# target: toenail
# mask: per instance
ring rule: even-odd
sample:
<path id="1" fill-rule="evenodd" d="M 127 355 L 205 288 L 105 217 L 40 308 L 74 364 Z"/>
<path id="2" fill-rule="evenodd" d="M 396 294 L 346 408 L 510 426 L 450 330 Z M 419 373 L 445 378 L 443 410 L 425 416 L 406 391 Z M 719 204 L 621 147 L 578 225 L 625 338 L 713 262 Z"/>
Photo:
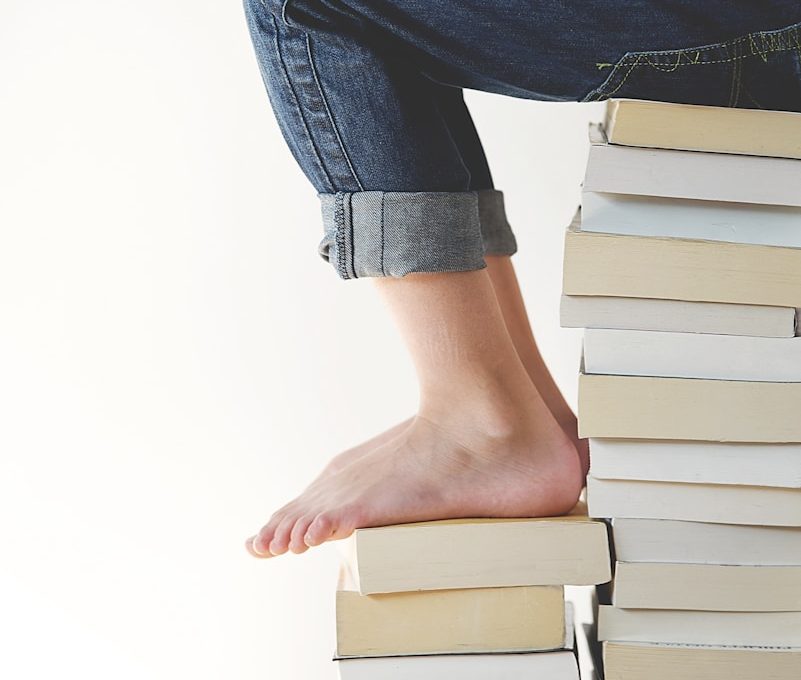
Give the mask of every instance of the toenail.
<path id="1" fill-rule="evenodd" d="M 257 540 L 259 538 L 256 536 L 254 536 L 250 538 L 249 537 L 248 542 L 252 550 L 256 553 L 260 555 L 267 554 L 259 548 Z"/>

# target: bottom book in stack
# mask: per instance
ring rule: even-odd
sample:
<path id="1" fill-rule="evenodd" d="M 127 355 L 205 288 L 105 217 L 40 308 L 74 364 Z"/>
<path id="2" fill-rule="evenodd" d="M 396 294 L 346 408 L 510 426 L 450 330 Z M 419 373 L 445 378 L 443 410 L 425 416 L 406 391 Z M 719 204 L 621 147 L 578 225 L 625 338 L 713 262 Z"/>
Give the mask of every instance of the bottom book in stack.
<path id="1" fill-rule="evenodd" d="M 610 575 L 606 525 L 588 519 L 582 506 L 568 517 L 530 520 L 470 520 L 433 522 L 360 530 L 353 537 L 342 569 L 337 596 L 337 661 L 341 680 L 393 680 L 410 679 L 510 680 L 523 677 L 553 680 L 579 680 L 576 638 L 586 657 L 589 647 L 584 628 L 574 626 L 572 608 L 564 599 L 564 585 L 592 585 L 609 581 Z"/>

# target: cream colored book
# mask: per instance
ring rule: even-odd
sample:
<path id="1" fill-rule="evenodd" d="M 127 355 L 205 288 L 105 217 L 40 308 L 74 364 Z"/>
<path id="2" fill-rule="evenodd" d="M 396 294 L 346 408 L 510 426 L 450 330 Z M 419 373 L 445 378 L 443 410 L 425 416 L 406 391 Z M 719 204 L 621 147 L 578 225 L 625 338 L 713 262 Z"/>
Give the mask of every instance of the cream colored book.
<path id="1" fill-rule="evenodd" d="M 617 608 L 748 612 L 801 612 L 801 566 L 758 566 L 617 562 L 615 571 L 613 603 Z"/>
<path id="2" fill-rule="evenodd" d="M 578 415 L 580 437 L 724 441 L 762 443 L 801 443 L 801 383 L 756 382 L 580 374 L 579 384 Z"/>
<path id="3" fill-rule="evenodd" d="M 682 301 L 678 300 L 591 296 L 574 296 L 562 295 L 560 309 L 560 323 L 564 328 L 612 329 L 654 331 L 788 338 L 795 335 L 796 309 L 753 305 Z"/>
<path id="4" fill-rule="evenodd" d="M 556 586 L 533 586 L 396 593 L 364 596 L 352 589 L 347 577 L 343 575 L 337 592 L 336 605 L 337 658 L 443 654 L 523 652 L 563 649 L 568 629 L 572 638 L 572 622 L 566 622 L 563 588 Z"/>
<path id="5" fill-rule="evenodd" d="M 605 674 L 605 680 L 798 680 L 801 666 L 801 650 L 792 649 L 720 647 L 703 647 L 604 642 L 603 651 Z"/>
<path id="6" fill-rule="evenodd" d="M 604 128 L 610 143 L 630 146 L 790 158 L 801 159 L 801 114 L 792 112 L 704 106 L 626 99 L 608 101 Z"/>
<path id="7" fill-rule="evenodd" d="M 801 206 L 801 161 L 790 159 L 630 147 L 608 144 L 602 129 L 591 127 L 591 144 L 584 184 L 584 191 L 652 196 L 658 197 L 783 206 Z"/>
<path id="8" fill-rule="evenodd" d="M 637 480 L 604 480 L 588 476 L 587 491 L 590 512 L 594 517 L 613 518 L 678 520 L 683 521 L 746 525 L 801 527 L 801 490 L 770 487 L 641 481 Z"/>
<path id="9" fill-rule="evenodd" d="M 796 647 L 801 649 L 801 612 L 731 612 L 709 611 L 626 609 L 605 605 L 599 607 L 598 624 L 598 639 L 603 641 L 724 646 L 757 646 Z"/>
<path id="10" fill-rule="evenodd" d="M 354 577 L 356 589 L 364 594 L 443 589 L 501 587 L 531 585 L 591 585 L 607 582 L 610 578 L 609 552 L 606 525 L 587 518 L 585 505 L 578 505 L 573 514 L 563 517 L 531 519 L 475 519 L 435 521 L 357 530 L 345 546 L 345 558 Z"/>
<path id="11" fill-rule="evenodd" d="M 578 228 L 578 221 L 574 220 L 566 235 L 564 260 L 563 293 L 567 295 L 648 298 L 758 305 L 796 308 L 801 307 L 801 248 L 792 248 L 642 236 L 630 236 L 585 232 Z"/>
<path id="12" fill-rule="evenodd" d="M 750 526 L 688 521 L 616 518 L 612 523 L 615 551 L 618 560 L 633 562 L 653 562 L 731 564 L 776 566 L 789 565 L 801 566 L 801 528 L 793 527 Z M 744 545 L 749 547 L 747 551 L 742 550 Z"/>

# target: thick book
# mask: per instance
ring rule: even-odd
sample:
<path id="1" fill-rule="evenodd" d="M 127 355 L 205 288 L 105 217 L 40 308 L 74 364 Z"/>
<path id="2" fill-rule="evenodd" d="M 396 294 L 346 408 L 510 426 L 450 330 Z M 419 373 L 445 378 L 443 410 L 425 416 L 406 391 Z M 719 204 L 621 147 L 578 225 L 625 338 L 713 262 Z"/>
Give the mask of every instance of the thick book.
<path id="1" fill-rule="evenodd" d="M 590 137 L 591 143 L 583 191 L 654 196 L 661 197 L 786 206 L 801 206 L 801 161 L 789 159 L 620 146 L 607 143 L 605 134 L 600 126 L 591 126 Z"/>
<path id="2" fill-rule="evenodd" d="M 790 158 L 801 158 L 801 114 L 793 112 L 706 106 L 627 99 L 617 99 L 608 101 L 604 127 L 610 143 L 630 146 Z"/>
<path id="3" fill-rule="evenodd" d="M 659 482 L 628 480 L 603 480 L 588 476 L 587 491 L 589 510 L 593 517 L 608 518 L 656 519 L 748 525 L 801 527 L 801 490 L 767 487 Z"/>
<path id="4" fill-rule="evenodd" d="M 592 192 L 584 192 L 581 199 L 582 229 L 589 232 L 691 239 L 774 246 L 801 247 L 801 208 L 795 207 L 668 198 Z"/>
<path id="5" fill-rule="evenodd" d="M 618 562 L 616 564 L 613 594 L 613 605 L 619 608 L 640 609 L 751 612 L 801 612 L 801 566 L 760 566 Z"/>
<path id="6" fill-rule="evenodd" d="M 587 329 L 584 334 L 584 359 L 585 371 L 590 374 L 641 376 L 769 382 L 801 382 L 801 337 L 785 338 L 774 338 L 670 332 L 598 329 Z"/>
<path id="7" fill-rule="evenodd" d="M 346 577 L 342 579 L 336 599 L 337 658 L 442 654 L 525 652 L 562 649 L 568 636 L 572 639 L 572 621 L 566 621 L 566 611 L 562 588 L 558 586 L 533 586 L 396 593 L 365 596 L 353 590 Z"/>
<path id="8" fill-rule="evenodd" d="M 752 526 L 669 520 L 617 518 L 612 521 L 612 530 L 616 555 L 619 560 L 631 562 L 656 562 L 730 564 L 777 566 L 792 565 L 801 566 L 801 528 L 793 527 Z"/>
<path id="9" fill-rule="evenodd" d="M 434 521 L 357 530 L 346 545 L 345 558 L 354 577 L 356 589 L 363 594 L 386 593 L 406 591 L 519 586 L 526 585 L 593 585 L 609 581 L 611 576 L 606 525 L 587 518 L 585 506 L 579 504 L 572 514 L 564 517 L 529 519 L 475 519 Z"/>
<path id="10" fill-rule="evenodd" d="M 780 648 L 699 647 L 695 646 L 605 642 L 602 647 L 606 680 L 798 680 L 801 663 L 801 650 Z"/>
<path id="11" fill-rule="evenodd" d="M 567 295 L 648 298 L 773 306 L 795 308 L 801 307 L 801 248 L 792 248 L 657 237 L 617 235 L 588 232 L 579 229 L 578 219 L 566 231 L 563 279 L 563 293 Z"/>
<path id="12" fill-rule="evenodd" d="M 762 443 L 801 443 L 801 383 L 787 383 L 628 376 L 592 375 L 581 373 L 579 380 L 578 416 L 580 437 L 722 441 Z"/>
<path id="13" fill-rule="evenodd" d="M 801 489 L 801 444 L 763 444 L 621 439 L 593 439 L 589 441 L 591 464 L 590 474 L 599 479 L 644 480 L 649 481 L 767 486 Z"/>
<path id="14" fill-rule="evenodd" d="M 624 609 L 612 606 L 604 605 L 599 608 L 598 619 L 598 639 L 602 641 L 724 646 L 775 647 L 801 647 L 801 612 L 732 612 L 677 610 Z"/>
<path id="15" fill-rule="evenodd" d="M 488 680 L 521 680 L 579 680 L 576 657 L 572 651 L 557 651 L 520 654 L 464 655 L 448 655 L 346 659 L 337 661 L 340 680 Z"/>
<path id="16" fill-rule="evenodd" d="M 562 327 L 719 334 L 727 335 L 789 338 L 795 336 L 796 318 L 796 309 L 754 305 L 639 298 L 562 295 L 560 309 L 560 323 Z"/>

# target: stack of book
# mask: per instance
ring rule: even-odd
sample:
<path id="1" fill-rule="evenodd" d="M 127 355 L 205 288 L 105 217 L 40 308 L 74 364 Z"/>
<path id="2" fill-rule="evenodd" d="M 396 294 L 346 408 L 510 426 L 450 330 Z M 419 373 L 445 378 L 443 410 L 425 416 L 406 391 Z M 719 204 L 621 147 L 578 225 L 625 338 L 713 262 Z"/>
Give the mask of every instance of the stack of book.
<path id="1" fill-rule="evenodd" d="M 564 598 L 564 585 L 590 585 L 608 582 L 611 576 L 606 524 L 588 519 L 584 506 L 578 506 L 570 516 L 546 519 L 437 521 L 358 530 L 346 544 L 336 603 L 337 661 L 341 680 L 518 680 L 579 680 L 575 647 L 589 648 L 581 626 L 574 627 L 571 608 Z"/>
<path id="2" fill-rule="evenodd" d="M 611 519 L 616 559 L 610 602 L 599 609 L 599 626 L 607 680 L 714 680 L 801 679 L 801 337 L 796 337 L 796 308 L 801 307 L 801 114 L 621 100 L 609 103 L 606 124 L 593 129 L 580 218 L 567 230 L 562 324 L 585 329 L 583 366 L 579 381 L 579 434 L 590 439 L 591 470 L 587 488 L 590 515 Z"/>

